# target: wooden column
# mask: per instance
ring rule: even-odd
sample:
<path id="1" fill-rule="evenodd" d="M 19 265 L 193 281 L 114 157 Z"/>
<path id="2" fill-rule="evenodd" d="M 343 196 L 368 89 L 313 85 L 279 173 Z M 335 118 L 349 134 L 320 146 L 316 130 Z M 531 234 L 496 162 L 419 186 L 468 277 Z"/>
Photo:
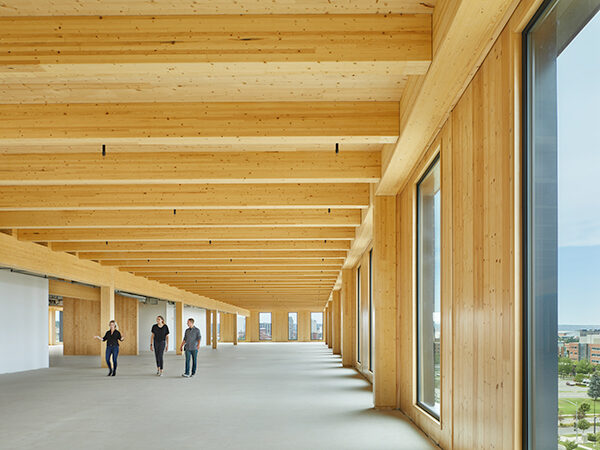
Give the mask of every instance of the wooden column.
<path id="1" fill-rule="evenodd" d="M 373 389 L 375 408 L 395 408 L 397 404 L 397 335 L 396 254 L 396 196 L 375 196 L 373 213 L 374 227 L 373 262 L 373 304 L 375 317 L 374 324 L 374 351 L 373 360 L 374 364 Z"/>
<path id="2" fill-rule="evenodd" d="M 237 322 L 238 318 L 237 314 L 233 314 L 233 345 L 237 345 L 238 343 L 238 339 Z"/>
<path id="3" fill-rule="evenodd" d="M 332 348 L 333 354 L 341 355 L 341 290 L 338 289 L 333 291 L 332 298 Z"/>
<path id="4" fill-rule="evenodd" d="M 185 329 L 184 318 L 184 306 L 183 302 L 176 302 L 175 305 L 176 309 L 175 313 L 176 333 L 176 354 L 180 356 L 183 352 L 181 349 L 181 342 L 182 344 Z"/>
<path id="5" fill-rule="evenodd" d="M 212 347 L 213 349 L 217 349 L 218 336 L 217 324 L 218 318 L 218 311 L 213 309 L 212 314 L 212 343 Z"/>
<path id="6" fill-rule="evenodd" d="M 341 332 L 341 345 L 342 363 L 344 367 L 354 367 L 356 358 L 355 355 L 356 351 L 355 347 L 356 339 L 356 318 L 355 269 L 342 269 L 342 282 L 341 297 L 342 309 Z"/>
<path id="7" fill-rule="evenodd" d="M 211 340 L 212 325 L 211 324 L 212 314 L 212 310 L 207 309 L 206 312 L 206 346 L 210 346 L 212 341 Z"/>
<path id="8" fill-rule="evenodd" d="M 101 286 L 100 291 L 100 331 L 99 335 L 103 336 L 106 331 L 109 327 L 109 322 L 115 319 L 115 295 L 113 286 Z M 102 343 L 100 353 L 102 367 L 107 367 L 105 359 L 106 343 Z M 128 339 L 126 334 L 123 338 Z"/>

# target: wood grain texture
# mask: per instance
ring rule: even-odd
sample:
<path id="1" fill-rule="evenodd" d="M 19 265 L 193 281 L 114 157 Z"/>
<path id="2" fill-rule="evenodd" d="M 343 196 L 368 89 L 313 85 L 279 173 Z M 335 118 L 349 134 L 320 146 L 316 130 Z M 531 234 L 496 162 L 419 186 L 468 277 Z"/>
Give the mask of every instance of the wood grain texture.
<path id="1" fill-rule="evenodd" d="M 332 348 L 333 354 L 337 355 L 341 355 L 341 290 L 335 288 L 332 293 Z"/>
<path id="2" fill-rule="evenodd" d="M 154 0 L 129 0 L 125 2 L 118 0 L 90 0 L 83 2 L 76 0 L 5 0 L 0 6 L 0 16 L 79 16 L 88 15 L 92 16 L 190 14 L 206 15 L 211 14 L 352 14 L 420 13 L 432 14 L 437 1 L 433 0 L 426 2 L 419 0 L 339 0 L 335 2 L 325 2 L 318 0 L 265 2 L 261 0 L 247 0 L 242 3 L 234 0 L 224 0 L 217 2 L 209 0 L 162 0 L 158 2 Z"/>
<path id="3" fill-rule="evenodd" d="M 100 354 L 101 346 L 100 342 L 93 338 L 100 333 L 100 301 L 94 301 L 84 300 L 73 298 L 63 297 L 63 351 L 64 355 L 83 355 L 96 356 Z"/>
<path id="4" fill-rule="evenodd" d="M 341 327 L 341 347 L 342 363 L 344 367 L 354 367 L 356 363 L 356 279 L 354 269 L 342 269 L 341 310 L 342 308 Z"/>
<path id="5" fill-rule="evenodd" d="M 284 62 L 394 61 L 412 62 L 415 70 L 424 73 L 431 60 L 431 16 L 426 14 L 375 15 L 206 15 L 35 17 L 0 17 L 3 38 L 0 44 L 0 63 L 5 65 L 20 64 L 100 64 L 147 63 Z M 70 36 L 77 36 L 77 41 L 71 40 Z"/>
<path id="6" fill-rule="evenodd" d="M 401 408 L 415 423 L 444 448 L 464 449 L 481 448 L 513 449 L 520 444 L 519 412 L 520 406 L 516 372 L 520 363 L 514 349 L 520 345 L 516 322 L 519 315 L 516 289 L 515 245 L 517 236 L 515 213 L 515 163 L 513 51 L 515 47 L 509 31 L 504 30 L 454 109 L 439 135 L 409 178 L 410 182 L 398 197 L 399 221 L 399 325 L 400 358 L 398 364 L 400 376 L 399 403 Z M 415 183 L 440 147 L 442 166 L 442 301 L 441 423 L 437 423 L 415 406 L 414 353 L 414 294 Z"/>
<path id="7" fill-rule="evenodd" d="M 55 185 L 104 184 L 156 184 L 179 183 L 194 184 L 217 183 L 233 184 L 244 183 L 299 183 L 308 182 L 331 183 L 339 182 L 358 183 L 378 182 L 381 170 L 379 152 L 307 152 L 303 151 L 289 152 L 248 152 L 228 153 L 182 152 L 175 151 L 168 153 L 125 153 L 91 154 L 87 153 L 37 154 L 28 154 L 26 158 L 19 154 L 0 154 L 0 185 Z"/>
<path id="8" fill-rule="evenodd" d="M 124 337 L 125 341 L 120 343 L 119 355 L 139 355 L 138 330 L 138 314 L 139 302 L 137 299 L 123 296 L 117 294 L 115 297 L 115 319 L 119 325 L 119 329 Z"/>
<path id="9" fill-rule="evenodd" d="M 397 402 L 398 376 L 397 367 L 398 343 L 396 335 L 398 326 L 397 281 L 398 268 L 396 260 L 397 238 L 396 219 L 396 196 L 376 196 L 374 204 L 373 265 L 373 305 L 375 318 L 374 343 L 375 352 L 374 356 L 373 385 L 374 401 L 375 407 L 384 408 L 395 408 Z M 361 312 L 363 320 L 362 333 L 362 342 L 368 351 L 364 352 L 368 356 L 369 331 L 368 327 L 368 274 L 360 283 L 365 285 L 364 294 L 364 305 Z M 363 264 L 364 271 L 368 273 L 368 253 Z"/>
<path id="10" fill-rule="evenodd" d="M 199 184 L 175 185 L 171 184 L 135 185 L 27 186 L 12 186 L 0 185 L 0 210 L 46 211 L 53 210 L 113 210 L 117 209 L 150 210 L 165 209 L 169 211 L 187 209 L 262 209 L 367 208 L 369 204 L 369 184 L 325 183 L 305 184 Z"/>
<path id="11" fill-rule="evenodd" d="M 395 102 L 255 102 L 235 103 L 231 102 L 195 103 L 180 103 L 31 104 L 17 105 L 0 105 L 0 143 L 4 144 L 85 143 L 109 144 L 120 143 L 169 143 L 174 144 L 256 142 L 322 142 L 328 139 L 330 143 L 343 142 L 387 143 L 395 141 L 398 135 L 399 104 Z"/>

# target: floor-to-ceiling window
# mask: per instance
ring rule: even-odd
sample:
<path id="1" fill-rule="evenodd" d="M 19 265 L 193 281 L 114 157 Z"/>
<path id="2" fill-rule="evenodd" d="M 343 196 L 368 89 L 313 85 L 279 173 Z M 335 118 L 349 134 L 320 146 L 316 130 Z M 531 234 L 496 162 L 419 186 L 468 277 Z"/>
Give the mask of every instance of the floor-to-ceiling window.
<path id="1" fill-rule="evenodd" d="M 311 340 L 323 340 L 323 312 L 311 312 L 310 316 L 311 318 Z"/>
<path id="2" fill-rule="evenodd" d="M 298 313 L 296 312 L 289 312 L 288 315 L 288 340 L 298 340 Z"/>
<path id="3" fill-rule="evenodd" d="M 559 0 L 546 3 L 524 33 L 525 100 L 524 203 L 524 224 L 525 374 L 525 447 L 533 449 L 556 448 L 557 442 L 560 448 L 600 448 L 600 295 L 600 184 L 596 178 L 600 167 L 600 0 Z"/>
<path id="4" fill-rule="evenodd" d="M 441 262 L 441 174 L 439 156 L 430 166 L 417 185 L 417 334 L 417 403 L 425 410 L 436 418 L 440 418 L 440 346 Z"/>
<path id="5" fill-rule="evenodd" d="M 238 315 L 237 318 L 237 331 L 238 341 L 245 341 L 246 339 L 246 318 L 247 317 Z"/>
<path id="6" fill-rule="evenodd" d="M 373 369 L 373 365 L 374 337 L 374 319 L 373 296 L 373 269 L 372 265 L 373 259 L 373 250 L 371 249 L 369 253 L 369 309 L 368 313 L 369 325 L 369 369 L 372 373 Z"/>
<path id="7" fill-rule="evenodd" d="M 361 342 L 362 338 L 361 331 L 361 318 L 362 314 L 361 305 L 361 267 L 359 266 L 356 272 L 356 303 L 357 325 L 357 332 L 356 336 L 357 340 L 357 360 L 360 364 L 362 360 L 361 347 Z"/>
<path id="8" fill-rule="evenodd" d="M 259 315 L 259 340 L 272 340 L 272 320 L 270 312 L 260 312 Z"/>

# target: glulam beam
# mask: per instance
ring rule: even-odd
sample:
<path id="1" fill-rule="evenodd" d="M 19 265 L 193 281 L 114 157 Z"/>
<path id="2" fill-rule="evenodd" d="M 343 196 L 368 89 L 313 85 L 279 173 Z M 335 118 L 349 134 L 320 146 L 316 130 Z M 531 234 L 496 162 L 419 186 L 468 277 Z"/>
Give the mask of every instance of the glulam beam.
<path id="1" fill-rule="evenodd" d="M 369 204 L 369 184 L 316 183 L 311 184 L 192 184 L 121 185 L 17 186 L 0 185 L 0 211 L 104 210 L 148 210 L 167 209 L 174 213 L 182 209 L 310 209 L 318 208 L 337 209 L 367 208 Z"/>
<path id="2" fill-rule="evenodd" d="M 272 240 L 279 239 L 286 240 L 295 239 L 299 240 L 330 239 L 352 240 L 354 236 L 354 227 L 251 227 L 247 228 L 155 228 L 143 229 L 117 228 L 101 230 L 97 229 L 32 229 L 20 230 L 18 234 L 20 240 L 39 242 L 62 242 L 71 240 L 82 241 L 107 241 L 168 240 L 205 240 L 209 239 L 222 240 L 232 239 L 237 240 Z M 140 214 L 141 221 L 144 215 Z"/>
<path id="3" fill-rule="evenodd" d="M 20 154 L 0 154 L 0 185 L 66 185 L 121 184 L 125 183 L 150 184 L 184 183 L 191 184 L 224 183 L 228 184 L 249 183 L 295 183 L 316 182 L 373 183 L 378 181 L 380 176 L 380 151 L 343 151 L 336 154 L 333 145 L 330 152 L 316 151 L 281 152 L 275 151 L 249 152 L 195 152 L 183 153 L 176 150 L 168 153 L 113 153 L 109 151 L 103 156 L 99 148 L 97 154 L 81 153 L 27 154 L 26 158 Z"/>
<path id="4" fill-rule="evenodd" d="M 51 244 L 52 249 L 57 251 L 74 252 L 143 252 L 151 251 L 156 252 L 183 251 L 228 251 L 233 258 L 240 251 L 257 250 L 266 252 L 277 251 L 287 251 L 292 252 L 309 250 L 318 251 L 345 251 L 350 249 L 350 241 L 334 240 L 316 240 L 294 241 L 290 240 L 274 241 L 207 241 L 136 241 L 114 242 L 110 241 L 100 242 L 80 242 L 76 241 L 64 242 L 56 242 Z"/>
<path id="5" fill-rule="evenodd" d="M 26 144 L 30 145 L 57 144 L 96 144 L 101 155 L 101 145 L 106 144 L 106 152 L 110 154 L 110 144 L 140 143 L 167 144 L 296 143 L 306 144 L 330 142 L 333 146 L 336 142 L 351 143 L 392 143 L 396 141 L 399 129 L 399 104 L 395 102 L 296 102 L 223 102 L 201 103 L 184 102 L 166 103 L 128 103 L 0 104 L 0 144 Z"/>
<path id="6" fill-rule="evenodd" d="M 407 63 L 413 72 L 424 73 L 431 60 L 431 14 L 302 15 L 239 15 L 88 16 L 62 17 L 0 17 L 3 40 L 0 44 L 0 63 L 6 65 L 98 64 L 173 63 L 258 62 L 397 61 Z"/>
<path id="7" fill-rule="evenodd" d="M 259 250 L 251 251 L 240 251 L 235 252 L 225 251 L 182 251 L 160 252 L 79 252 L 78 256 L 83 259 L 100 260 L 115 260 L 122 259 L 147 261 L 170 260 L 180 259 L 185 260 L 210 260 L 206 263 L 231 265 L 252 263 L 269 264 L 302 264 L 303 259 L 306 263 L 323 264 L 326 260 L 330 263 L 341 263 L 346 255 L 346 251 L 333 251 L 329 250 L 317 251 L 263 251 Z M 340 261 L 328 261 L 335 258 Z"/>
<path id="8" fill-rule="evenodd" d="M 59 211 L 0 211 L 0 228 L 20 229 L 71 228 L 158 228 L 162 227 L 179 228 L 266 226 L 279 226 L 283 227 L 296 226 L 358 226 L 361 222 L 361 211 L 356 209 L 302 209 L 280 210 L 266 209 L 196 210 L 147 210 L 143 212 L 143 220 L 140 220 L 140 211 L 123 210 L 75 211 L 71 210 Z"/>

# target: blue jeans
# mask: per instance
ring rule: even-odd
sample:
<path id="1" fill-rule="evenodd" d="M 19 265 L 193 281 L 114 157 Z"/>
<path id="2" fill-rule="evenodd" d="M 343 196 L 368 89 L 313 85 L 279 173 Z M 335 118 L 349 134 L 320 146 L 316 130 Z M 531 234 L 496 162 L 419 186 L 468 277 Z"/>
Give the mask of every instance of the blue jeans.
<path id="1" fill-rule="evenodd" d="M 116 371 L 117 365 L 117 361 L 119 350 L 119 346 L 108 346 L 107 345 L 105 354 L 106 362 L 110 371 Z M 111 367 L 111 363 L 110 360 L 112 354 L 112 358 L 113 364 Z"/>
<path id="2" fill-rule="evenodd" d="M 186 360 L 185 367 L 185 374 L 190 374 L 189 367 L 190 363 L 190 359 L 191 357 L 193 362 L 192 365 L 192 370 L 191 375 L 195 375 L 197 366 L 197 356 L 198 350 L 185 350 L 185 356 Z"/>

